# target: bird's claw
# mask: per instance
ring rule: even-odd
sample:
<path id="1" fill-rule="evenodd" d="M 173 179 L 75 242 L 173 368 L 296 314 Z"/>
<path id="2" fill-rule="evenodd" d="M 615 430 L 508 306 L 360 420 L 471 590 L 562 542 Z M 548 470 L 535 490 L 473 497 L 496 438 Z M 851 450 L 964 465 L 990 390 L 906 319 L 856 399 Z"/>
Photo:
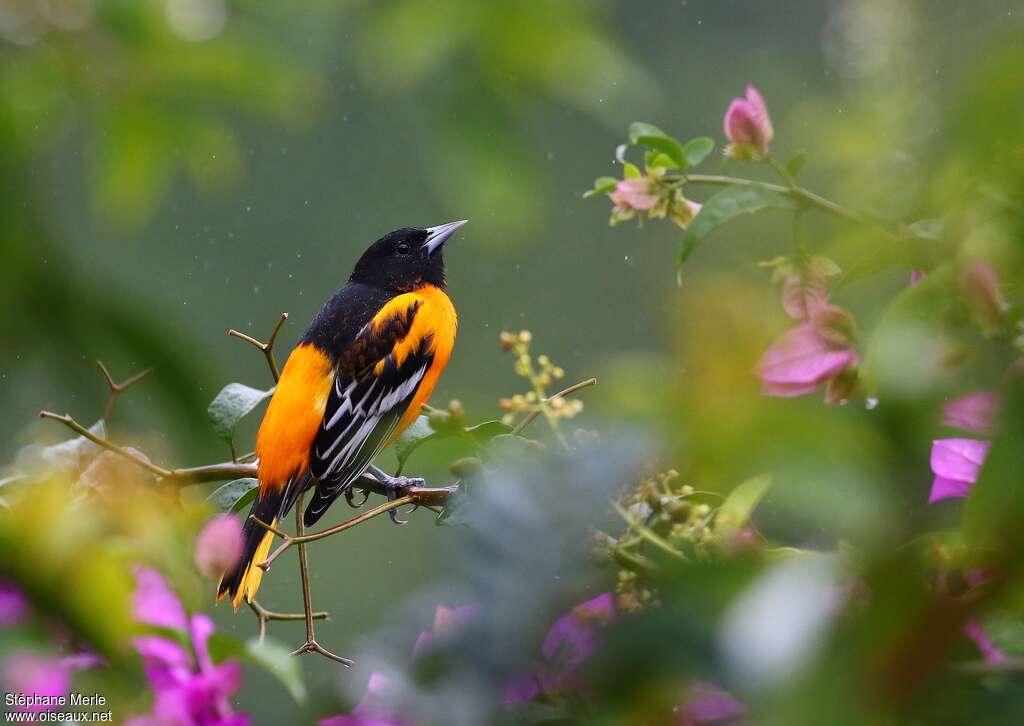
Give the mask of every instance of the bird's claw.
<path id="1" fill-rule="evenodd" d="M 350 486 L 345 489 L 344 494 L 348 505 L 353 508 L 360 508 L 365 504 L 369 497 L 370 493 L 368 489 L 363 489 L 363 499 L 357 503 L 355 502 L 354 493 L 354 487 Z"/>
<path id="2" fill-rule="evenodd" d="M 403 496 L 408 489 L 415 487 L 420 487 L 425 485 L 425 479 L 417 477 L 413 478 L 401 476 L 388 478 L 390 479 L 384 482 L 386 489 L 388 501 L 393 501 Z M 397 515 L 398 509 L 397 507 L 388 512 L 392 522 L 399 525 L 407 524 L 408 520 L 399 519 Z"/>

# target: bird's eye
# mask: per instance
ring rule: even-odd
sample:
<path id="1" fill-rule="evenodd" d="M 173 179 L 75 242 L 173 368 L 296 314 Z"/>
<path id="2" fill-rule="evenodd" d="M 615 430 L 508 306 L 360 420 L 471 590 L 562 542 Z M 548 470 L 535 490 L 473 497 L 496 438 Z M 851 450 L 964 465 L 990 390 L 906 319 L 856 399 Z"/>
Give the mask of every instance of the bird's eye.
<path id="1" fill-rule="evenodd" d="M 400 255 L 408 255 L 411 249 L 410 245 L 406 242 L 401 242 L 396 245 L 396 252 Z"/>

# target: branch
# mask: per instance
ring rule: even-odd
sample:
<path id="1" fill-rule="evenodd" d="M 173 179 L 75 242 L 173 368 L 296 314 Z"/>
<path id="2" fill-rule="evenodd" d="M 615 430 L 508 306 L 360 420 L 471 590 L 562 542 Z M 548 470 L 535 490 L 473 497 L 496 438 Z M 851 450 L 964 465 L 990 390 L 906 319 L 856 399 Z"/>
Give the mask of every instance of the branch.
<path id="1" fill-rule="evenodd" d="M 153 368 L 148 368 L 124 380 L 119 383 L 114 380 L 109 370 L 101 360 L 95 360 L 96 365 L 102 374 L 108 386 L 109 392 L 108 397 L 100 417 L 104 421 L 108 420 L 111 414 L 120 394 L 152 372 Z"/>
<path id="2" fill-rule="evenodd" d="M 265 343 L 234 329 L 229 329 L 228 334 L 250 343 L 263 352 L 274 380 L 275 384 L 279 381 L 280 373 L 273 349 L 278 334 L 284 323 L 288 318 L 288 312 L 282 312 L 269 337 Z"/>
<path id="3" fill-rule="evenodd" d="M 269 621 L 297 621 L 304 620 L 306 614 L 302 613 L 281 613 L 268 610 L 260 604 L 257 600 L 253 599 L 252 601 L 246 601 L 256 616 L 259 624 L 259 638 L 261 643 L 265 638 L 267 623 Z M 312 613 L 312 619 L 329 619 L 329 615 L 325 610 Z"/>
<path id="4" fill-rule="evenodd" d="M 544 403 L 549 403 L 554 400 L 568 396 L 577 391 L 594 385 L 598 382 L 596 377 L 581 381 L 544 399 Z M 539 416 L 541 412 L 539 406 L 537 409 L 529 412 L 512 430 L 511 435 L 518 435 L 531 423 Z"/>
<path id="5" fill-rule="evenodd" d="M 443 504 L 458 487 L 459 481 L 449 486 L 440 488 L 410 487 L 402 497 L 396 498 L 334 526 L 316 533 L 292 536 L 251 514 L 250 519 L 257 524 L 282 539 L 282 543 L 262 562 L 256 564 L 266 572 L 277 558 L 292 546 L 316 541 L 341 532 L 395 509 L 408 504 L 419 506 L 428 506 L 432 504 Z M 382 484 L 373 480 L 377 488 L 386 490 Z M 363 480 L 370 478 L 365 477 L 359 481 L 361 486 Z"/>
<path id="6" fill-rule="evenodd" d="M 74 420 L 69 414 L 62 415 L 47 411 L 40 411 L 40 417 L 59 421 L 90 441 L 134 463 L 160 478 L 169 478 L 173 472 L 150 462 L 94 433 Z"/>

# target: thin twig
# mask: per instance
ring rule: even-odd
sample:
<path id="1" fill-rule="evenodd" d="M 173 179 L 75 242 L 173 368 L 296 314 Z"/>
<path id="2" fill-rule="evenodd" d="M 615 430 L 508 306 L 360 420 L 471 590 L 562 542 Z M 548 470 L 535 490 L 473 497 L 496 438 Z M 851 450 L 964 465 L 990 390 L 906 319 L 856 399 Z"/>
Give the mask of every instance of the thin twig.
<path id="1" fill-rule="evenodd" d="M 105 421 L 109 420 L 110 416 L 119 397 L 123 392 L 149 374 L 154 369 L 148 368 L 139 372 L 120 382 L 115 381 L 106 365 L 100 360 L 95 360 L 96 365 L 102 374 L 107 384 L 109 391 L 108 397 L 106 401 L 100 418 Z"/>
<path id="2" fill-rule="evenodd" d="M 347 667 L 354 665 L 353 661 L 338 655 L 321 646 L 316 640 L 313 625 L 314 616 L 311 601 L 309 570 L 305 545 L 301 543 L 304 531 L 302 509 L 304 493 L 300 491 L 295 504 L 296 530 L 296 535 L 295 539 L 300 541 L 299 550 L 300 573 L 303 597 L 304 613 L 304 618 L 306 629 L 306 641 L 291 653 L 296 656 L 309 652 L 320 654 Z"/>
<path id="3" fill-rule="evenodd" d="M 124 448 L 112 443 L 106 439 L 95 434 L 87 428 L 83 426 L 68 414 L 58 414 L 48 411 L 40 411 L 40 417 L 59 421 L 90 441 L 134 463 L 160 478 L 166 478 L 171 476 L 173 472 L 169 470 L 151 463 Z"/>
<path id="4" fill-rule="evenodd" d="M 248 335 L 234 329 L 229 329 L 228 334 L 245 341 L 253 345 L 263 352 L 275 383 L 279 382 L 280 372 L 276 358 L 273 349 L 278 334 L 284 323 L 288 318 L 288 313 L 282 312 L 266 342 L 262 342 Z"/>
<path id="5" fill-rule="evenodd" d="M 596 384 L 597 377 L 584 380 L 577 383 L 544 399 L 544 402 L 549 403 L 554 400 L 568 396 L 577 391 Z M 515 426 L 511 433 L 513 435 L 518 435 L 531 423 L 540 415 L 540 407 L 527 413 L 525 417 Z"/>
<path id="6" fill-rule="evenodd" d="M 315 533 L 290 535 L 254 516 L 250 517 L 254 522 L 282 539 L 282 543 L 262 562 L 256 564 L 264 571 L 268 570 L 274 561 L 289 548 L 295 545 L 303 545 L 341 532 L 402 506 L 409 504 L 426 506 L 430 504 L 443 503 L 458 486 L 454 484 L 448 487 L 438 488 L 424 488 L 416 487 L 410 488 L 404 496 L 394 499 L 327 529 Z"/>
<path id="7" fill-rule="evenodd" d="M 281 613 L 269 610 L 262 606 L 256 599 L 250 601 L 247 601 L 249 606 L 253 611 L 257 618 L 259 626 L 259 638 L 260 642 L 264 641 L 266 633 L 267 621 L 296 621 L 305 619 L 305 613 Z M 312 618 L 316 620 L 324 619 L 325 620 L 329 618 L 329 614 L 325 611 L 312 612 Z"/>

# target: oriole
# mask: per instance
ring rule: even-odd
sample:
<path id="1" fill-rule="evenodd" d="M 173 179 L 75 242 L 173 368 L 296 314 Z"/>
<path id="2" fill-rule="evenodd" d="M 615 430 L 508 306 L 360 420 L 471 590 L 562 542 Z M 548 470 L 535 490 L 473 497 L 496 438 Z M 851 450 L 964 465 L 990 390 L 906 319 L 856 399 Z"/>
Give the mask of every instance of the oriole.
<path id="1" fill-rule="evenodd" d="M 324 305 L 289 356 L 258 431 L 256 444 L 259 490 L 250 512 L 265 522 L 275 523 L 289 512 L 302 491 L 315 491 L 304 513 L 304 525 L 313 525 L 341 493 L 351 501 L 353 482 L 367 472 L 393 489 L 409 480 L 391 477 L 373 465 L 373 459 L 412 423 L 431 394 L 450 357 L 456 336 L 457 314 L 445 290 L 443 244 L 463 224 L 464 220 L 428 228 L 404 228 L 391 232 L 372 244 L 360 257 L 349 280 Z M 255 565 L 268 556 L 273 535 L 249 518 L 244 525 L 244 555 L 234 570 L 225 574 L 218 587 L 218 601 L 228 594 L 236 610 L 244 599 L 251 601 L 259 586 L 263 571 Z"/>

